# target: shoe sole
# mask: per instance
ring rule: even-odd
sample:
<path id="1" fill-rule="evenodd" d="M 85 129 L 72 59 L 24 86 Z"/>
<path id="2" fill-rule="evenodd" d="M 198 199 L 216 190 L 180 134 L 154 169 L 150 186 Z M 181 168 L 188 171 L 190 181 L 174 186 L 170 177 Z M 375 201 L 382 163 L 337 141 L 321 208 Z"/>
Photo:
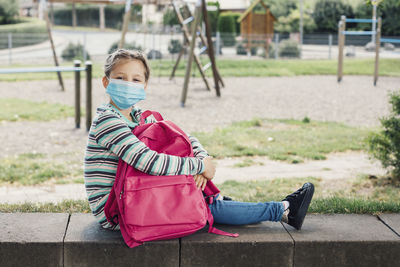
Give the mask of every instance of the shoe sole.
<path id="1" fill-rule="evenodd" d="M 311 183 L 307 183 L 303 185 L 303 188 L 306 187 L 305 191 L 306 190 L 304 198 L 295 217 L 290 221 L 293 221 L 289 224 L 291 225 L 298 230 L 300 230 L 304 221 L 306 215 L 313 196 L 314 190 L 314 185 Z"/>

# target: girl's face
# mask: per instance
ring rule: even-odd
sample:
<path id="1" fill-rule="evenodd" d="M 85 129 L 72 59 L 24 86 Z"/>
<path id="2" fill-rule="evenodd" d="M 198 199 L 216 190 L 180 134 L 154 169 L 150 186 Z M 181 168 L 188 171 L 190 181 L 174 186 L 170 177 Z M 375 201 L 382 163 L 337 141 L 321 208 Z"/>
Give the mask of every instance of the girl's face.
<path id="1" fill-rule="evenodd" d="M 144 65 L 141 60 L 133 59 L 122 59 L 115 65 L 110 73 L 110 78 L 115 79 L 121 79 L 127 81 L 144 84 L 144 88 L 147 89 L 147 83 L 145 79 L 145 69 Z M 103 87 L 106 88 L 109 82 L 106 76 L 102 78 Z"/>

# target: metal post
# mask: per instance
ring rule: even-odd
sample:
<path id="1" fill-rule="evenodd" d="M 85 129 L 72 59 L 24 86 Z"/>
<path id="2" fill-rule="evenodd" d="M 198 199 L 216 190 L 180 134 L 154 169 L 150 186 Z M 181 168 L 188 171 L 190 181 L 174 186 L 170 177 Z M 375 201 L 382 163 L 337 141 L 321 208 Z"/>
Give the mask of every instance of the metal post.
<path id="1" fill-rule="evenodd" d="M 86 53 L 87 49 L 86 51 L 87 43 L 87 34 L 85 31 L 83 34 L 83 58 L 85 62 L 87 59 L 87 51 Z"/>
<path id="2" fill-rule="evenodd" d="M 378 21 L 378 25 L 376 33 L 376 39 L 375 50 L 376 54 L 375 59 L 374 78 L 374 86 L 376 86 L 378 78 L 379 72 L 379 53 L 380 47 L 381 29 L 381 18 L 379 18 Z"/>
<path id="3" fill-rule="evenodd" d="M 216 33 L 216 48 L 217 52 L 216 50 L 216 55 L 219 56 L 220 54 L 220 33 L 218 30 Z"/>
<path id="4" fill-rule="evenodd" d="M 80 119 L 81 115 L 80 102 L 80 71 L 74 71 L 75 83 L 75 122 L 76 128 L 80 128 Z M 74 66 L 75 68 L 79 68 L 81 65 L 81 61 L 79 60 L 74 60 Z"/>
<path id="5" fill-rule="evenodd" d="M 300 19 L 299 23 L 300 39 L 300 58 L 302 58 L 302 53 L 303 37 L 303 0 L 300 0 Z"/>
<path id="6" fill-rule="evenodd" d="M 275 59 L 278 59 L 278 55 L 279 43 L 279 33 L 276 33 L 275 36 L 275 49 L 274 53 L 275 55 L 274 54 Z"/>
<path id="7" fill-rule="evenodd" d="M 329 34 L 328 38 L 329 42 L 328 40 L 329 46 L 329 57 L 327 58 L 331 59 L 331 55 L 332 41 L 332 34 Z"/>
<path id="8" fill-rule="evenodd" d="M 11 66 L 12 62 L 12 33 L 8 33 L 8 41 L 9 57 L 9 63 Z"/>
<path id="9" fill-rule="evenodd" d="M 91 61 L 87 61 L 85 62 L 86 72 L 86 127 L 87 131 L 89 131 L 91 126 L 92 116 L 92 63 Z"/>
<path id="10" fill-rule="evenodd" d="M 342 16 L 340 22 L 339 21 L 338 34 L 338 48 L 339 52 L 338 55 L 338 64 L 337 79 L 339 83 L 342 79 L 343 73 L 343 53 L 345 41 L 345 36 L 343 32 L 345 31 L 346 17 L 344 16 Z"/>

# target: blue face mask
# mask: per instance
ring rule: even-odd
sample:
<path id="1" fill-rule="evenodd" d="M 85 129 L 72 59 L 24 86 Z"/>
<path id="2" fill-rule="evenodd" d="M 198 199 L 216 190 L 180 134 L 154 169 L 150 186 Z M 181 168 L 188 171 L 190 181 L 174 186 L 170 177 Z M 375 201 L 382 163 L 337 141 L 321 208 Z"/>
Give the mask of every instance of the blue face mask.
<path id="1" fill-rule="evenodd" d="M 137 83 L 126 81 L 119 79 L 109 79 L 109 83 L 106 89 L 106 93 L 108 93 L 113 101 L 119 109 L 127 109 L 140 101 L 145 99 L 145 95 L 144 84 L 140 83 Z"/>

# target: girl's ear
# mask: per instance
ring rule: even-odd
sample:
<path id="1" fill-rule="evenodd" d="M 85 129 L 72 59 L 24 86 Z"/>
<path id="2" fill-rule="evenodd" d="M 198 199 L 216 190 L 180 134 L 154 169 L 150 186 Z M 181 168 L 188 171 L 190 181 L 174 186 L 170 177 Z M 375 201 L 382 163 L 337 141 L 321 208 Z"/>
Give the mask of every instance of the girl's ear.
<path id="1" fill-rule="evenodd" d="M 104 88 L 107 88 L 109 81 L 106 76 L 103 76 L 102 81 Z"/>

